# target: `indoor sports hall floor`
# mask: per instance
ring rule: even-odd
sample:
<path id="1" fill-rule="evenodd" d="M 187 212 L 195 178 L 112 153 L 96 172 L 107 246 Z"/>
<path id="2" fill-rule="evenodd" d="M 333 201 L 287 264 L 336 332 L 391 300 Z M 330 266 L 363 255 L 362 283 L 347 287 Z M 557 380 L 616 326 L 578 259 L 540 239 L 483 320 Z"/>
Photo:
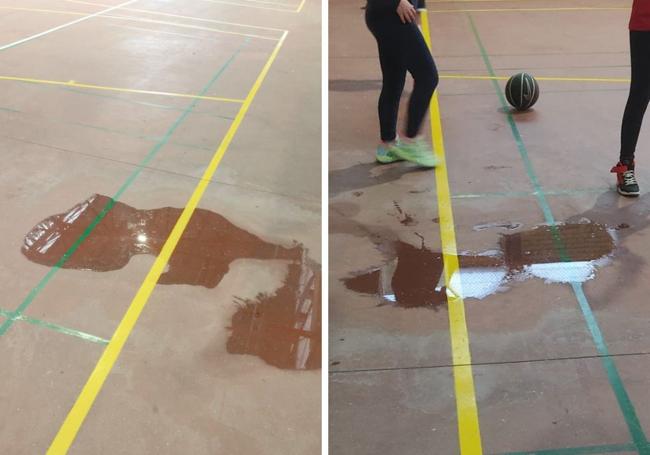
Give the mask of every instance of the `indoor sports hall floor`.
<path id="1" fill-rule="evenodd" d="M 282 0 L 0 0 L 0 157 L 1 258 L 0 349 L 0 453 L 9 454 L 61 453 L 112 454 L 318 453 L 321 444 L 320 283 L 321 6 L 318 1 Z"/>
<path id="2" fill-rule="evenodd" d="M 433 172 L 402 164 L 379 166 L 373 162 L 377 136 L 376 103 L 381 83 L 375 42 L 363 23 L 363 0 L 330 2 L 330 448 L 335 455 L 390 454 L 620 454 L 650 454 L 650 359 L 648 245 L 650 199 L 625 200 L 616 195 L 610 169 L 618 159 L 620 121 L 627 96 L 629 65 L 627 25 L 632 2 L 615 0 L 427 1 L 433 53 L 442 76 L 439 88 L 439 115 L 426 123 L 427 134 L 441 119 L 446 165 Z M 528 71 L 540 80 L 541 96 L 533 111 L 512 115 L 501 95 L 506 78 L 521 71 Z M 650 138 L 646 129 L 640 140 L 637 168 L 642 192 L 650 190 Z M 460 260 L 460 273 L 448 261 L 447 280 L 442 272 L 441 251 Z"/>

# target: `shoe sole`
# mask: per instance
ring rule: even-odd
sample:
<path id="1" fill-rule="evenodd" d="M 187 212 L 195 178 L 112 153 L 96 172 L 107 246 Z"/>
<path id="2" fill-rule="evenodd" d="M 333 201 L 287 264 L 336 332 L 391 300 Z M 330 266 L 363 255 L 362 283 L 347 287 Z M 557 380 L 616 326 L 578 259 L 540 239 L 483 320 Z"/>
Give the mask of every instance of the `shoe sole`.
<path id="1" fill-rule="evenodd" d="M 379 159 L 381 158 L 376 157 L 376 162 L 380 163 L 381 164 L 391 164 L 396 162 L 405 161 L 401 158 L 396 158 L 385 160 Z"/>
<path id="2" fill-rule="evenodd" d="M 621 195 L 627 197 L 638 197 L 640 194 L 640 192 L 626 192 L 619 188 L 617 188 L 617 192 Z"/>
<path id="3" fill-rule="evenodd" d="M 419 165 L 420 166 L 428 168 L 434 168 L 438 165 L 437 161 L 433 160 L 435 161 L 432 163 L 423 163 L 420 161 L 410 156 L 405 155 L 401 153 L 401 150 L 396 148 L 391 152 L 394 154 L 398 156 L 402 160 L 412 162 Z"/>

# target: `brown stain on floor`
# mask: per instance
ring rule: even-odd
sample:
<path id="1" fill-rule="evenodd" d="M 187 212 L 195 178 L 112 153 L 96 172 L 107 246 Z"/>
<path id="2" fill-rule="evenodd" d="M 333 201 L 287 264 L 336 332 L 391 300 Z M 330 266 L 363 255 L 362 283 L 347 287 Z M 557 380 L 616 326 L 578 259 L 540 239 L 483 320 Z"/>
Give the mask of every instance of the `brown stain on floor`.
<path id="1" fill-rule="evenodd" d="M 255 302 L 243 302 L 233 317 L 231 335 L 226 347 L 230 353 L 257 355 L 271 365 L 289 369 L 309 369 L 320 368 L 321 328 L 320 274 L 318 265 L 307 259 L 305 249 L 298 244 L 290 248 L 267 242 L 233 224 L 219 214 L 203 209 L 196 209 L 168 263 L 168 268 L 159 279 L 159 284 L 183 284 L 215 288 L 227 273 L 233 261 L 244 258 L 289 261 L 289 271 L 281 288 L 272 296 L 262 296 Z M 25 237 L 22 252 L 30 261 L 47 266 L 58 265 L 63 268 L 104 272 L 124 268 L 133 256 L 139 254 L 158 255 L 182 212 L 179 208 L 163 208 L 148 210 L 139 210 L 102 195 L 94 195 L 66 212 L 49 217 L 37 224 Z M 73 254 L 60 264 L 63 256 L 95 221 L 102 211 L 107 213 Z"/>
<path id="2" fill-rule="evenodd" d="M 541 226 L 528 231 L 501 236 L 501 245 L 509 270 L 520 270 L 527 265 L 545 263 L 564 262 L 568 257 L 572 261 L 591 261 L 608 255 L 614 250 L 614 242 L 606 227 L 595 223 L 583 223 L 579 224 L 568 224 L 557 226 Z"/>
<path id="3" fill-rule="evenodd" d="M 238 310 L 232 319 L 233 334 L 227 342 L 228 353 L 256 355 L 270 364 L 283 369 L 319 369 L 321 365 L 321 279 L 320 274 L 309 268 L 302 267 L 298 264 L 291 264 L 283 285 L 274 295 L 259 295 L 254 300 L 240 300 Z"/>
<path id="4" fill-rule="evenodd" d="M 605 226 L 593 223 L 584 223 L 553 226 L 541 226 L 531 230 L 513 234 L 501 235 L 501 243 L 502 251 L 497 255 L 458 255 L 460 269 L 476 268 L 485 269 L 507 268 L 507 276 L 513 276 L 529 265 L 565 262 L 565 254 L 573 261 L 594 261 L 611 254 L 615 246 L 613 239 Z M 401 241 L 394 241 L 396 265 L 389 283 L 395 298 L 394 305 L 404 308 L 423 307 L 437 309 L 447 304 L 447 291 L 444 285 L 443 274 L 443 257 L 441 253 L 429 250 L 423 245 L 419 248 Z M 376 268 L 342 280 L 347 288 L 356 292 L 383 297 L 382 269 Z"/>
<path id="5" fill-rule="evenodd" d="M 392 276 L 391 284 L 395 297 L 397 306 L 404 308 L 429 307 L 435 309 L 447 303 L 445 286 L 435 286 L 440 280 L 444 269 L 443 262 L 443 257 L 441 253 L 432 251 L 424 247 L 418 248 L 402 241 L 397 241 L 394 248 L 397 258 L 397 264 Z M 372 270 L 372 271 L 342 280 L 348 289 L 361 293 L 382 295 L 381 270 Z M 458 256 L 460 267 L 498 267 L 504 264 L 500 258 L 487 256 Z"/>
<path id="6" fill-rule="evenodd" d="M 417 224 L 414 219 L 413 216 L 403 210 L 399 204 L 395 201 L 393 201 L 393 204 L 396 209 L 398 213 L 398 217 L 400 221 L 401 224 L 405 226 L 411 226 Z"/>

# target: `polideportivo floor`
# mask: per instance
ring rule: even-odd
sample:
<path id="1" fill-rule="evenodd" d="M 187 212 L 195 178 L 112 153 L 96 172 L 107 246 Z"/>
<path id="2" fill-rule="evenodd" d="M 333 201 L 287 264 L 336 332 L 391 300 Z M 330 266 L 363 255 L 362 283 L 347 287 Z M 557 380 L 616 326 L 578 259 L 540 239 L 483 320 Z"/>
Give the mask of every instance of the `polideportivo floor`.
<path id="1" fill-rule="evenodd" d="M 373 147 L 377 140 L 376 99 L 381 85 L 375 43 L 363 24 L 363 2 L 334 1 L 330 5 L 330 449 L 334 454 L 477 454 L 535 454 L 650 453 L 647 436 L 650 430 L 649 349 L 646 266 L 647 197 L 625 201 L 615 194 L 609 169 L 617 159 L 620 121 L 626 99 L 629 68 L 627 29 L 630 1 L 427 1 L 432 49 L 442 76 L 438 93 L 439 117 L 434 109 L 425 131 L 436 131 L 437 155 L 447 162 L 435 171 L 424 171 L 402 164 L 379 166 L 373 162 Z M 505 79 L 522 70 L 539 78 L 541 99 L 531 112 L 513 115 L 502 98 Z M 648 187 L 643 155 L 649 141 L 644 131 L 639 146 L 639 178 L 642 190 Z"/>
<path id="2" fill-rule="evenodd" d="M 0 452 L 16 454 L 69 453 L 313 453 L 320 450 L 320 180 L 320 5 L 314 1 L 268 0 L 133 1 L 5 0 L 0 2 L 0 83 L 2 87 L 0 147 L 4 164 L 0 179 L 1 247 L 0 362 L 2 369 Z"/>

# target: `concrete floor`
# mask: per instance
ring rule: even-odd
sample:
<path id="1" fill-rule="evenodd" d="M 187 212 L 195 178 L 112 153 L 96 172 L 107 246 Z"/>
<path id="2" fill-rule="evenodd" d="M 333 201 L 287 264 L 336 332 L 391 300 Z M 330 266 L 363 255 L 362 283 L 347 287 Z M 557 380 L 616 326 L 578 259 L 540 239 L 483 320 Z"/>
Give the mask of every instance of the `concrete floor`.
<path id="1" fill-rule="evenodd" d="M 455 2 L 428 1 L 433 53 L 442 76 L 439 95 L 454 218 L 476 397 L 455 396 L 448 312 L 444 290 L 434 291 L 442 270 L 439 201 L 434 173 L 401 163 L 385 166 L 374 164 L 374 147 L 378 140 L 377 99 L 381 83 L 375 42 L 363 23 L 363 1 L 330 1 L 330 322 L 330 453 L 335 454 L 459 454 L 456 400 L 476 399 L 483 454 L 650 453 L 646 437 L 650 429 L 650 314 L 647 307 L 649 247 L 645 241 L 650 201 L 645 194 L 637 200 L 622 200 L 613 190 L 614 178 L 608 171 L 617 160 L 621 116 L 626 99 L 629 68 L 627 29 L 630 2 L 610 0 Z M 489 75 L 491 66 L 498 77 L 527 71 L 538 77 L 575 77 L 578 81 L 540 80 L 541 97 L 531 112 L 512 114 L 498 97 L 506 82 L 469 78 Z M 568 264 L 559 260 L 544 224 L 551 219 L 594 234 L 560 235 L 573 257 Z M 650 143 L 646 129 L 639 142 L 638 175 L 642 191 L 650 185 L 644 154 Z M 512 268 L 512 244 L 532 257 Z M 603 233 L 611 244 L 595 241 Z"/>
<path id="2" fill-rule="evenodd" d="M 321 445 L 320 292 L 321 5 L 317 1 L 187 0 L 154 0 L 86 2 L 59 0 L 0 0 L 0 80 L 3 96 L 0 105 L 0 149 L 4 164 L 0 179 L 0 205 L 6 221 L 0 224 L 1 339 L 0 452 L 8 454 L 45 453 L 99 359 L 240 108 L 241 102 L 248 94 L 284 31 L 290 31 L 200 202 L 194 216 L 73 443 L 69 453 L 318 454 Z M 117 202 L 67 261 L 55 265 L 113 197 Z M 48 30 L 52 31 L 28 41 L 21 40 Z"/>

